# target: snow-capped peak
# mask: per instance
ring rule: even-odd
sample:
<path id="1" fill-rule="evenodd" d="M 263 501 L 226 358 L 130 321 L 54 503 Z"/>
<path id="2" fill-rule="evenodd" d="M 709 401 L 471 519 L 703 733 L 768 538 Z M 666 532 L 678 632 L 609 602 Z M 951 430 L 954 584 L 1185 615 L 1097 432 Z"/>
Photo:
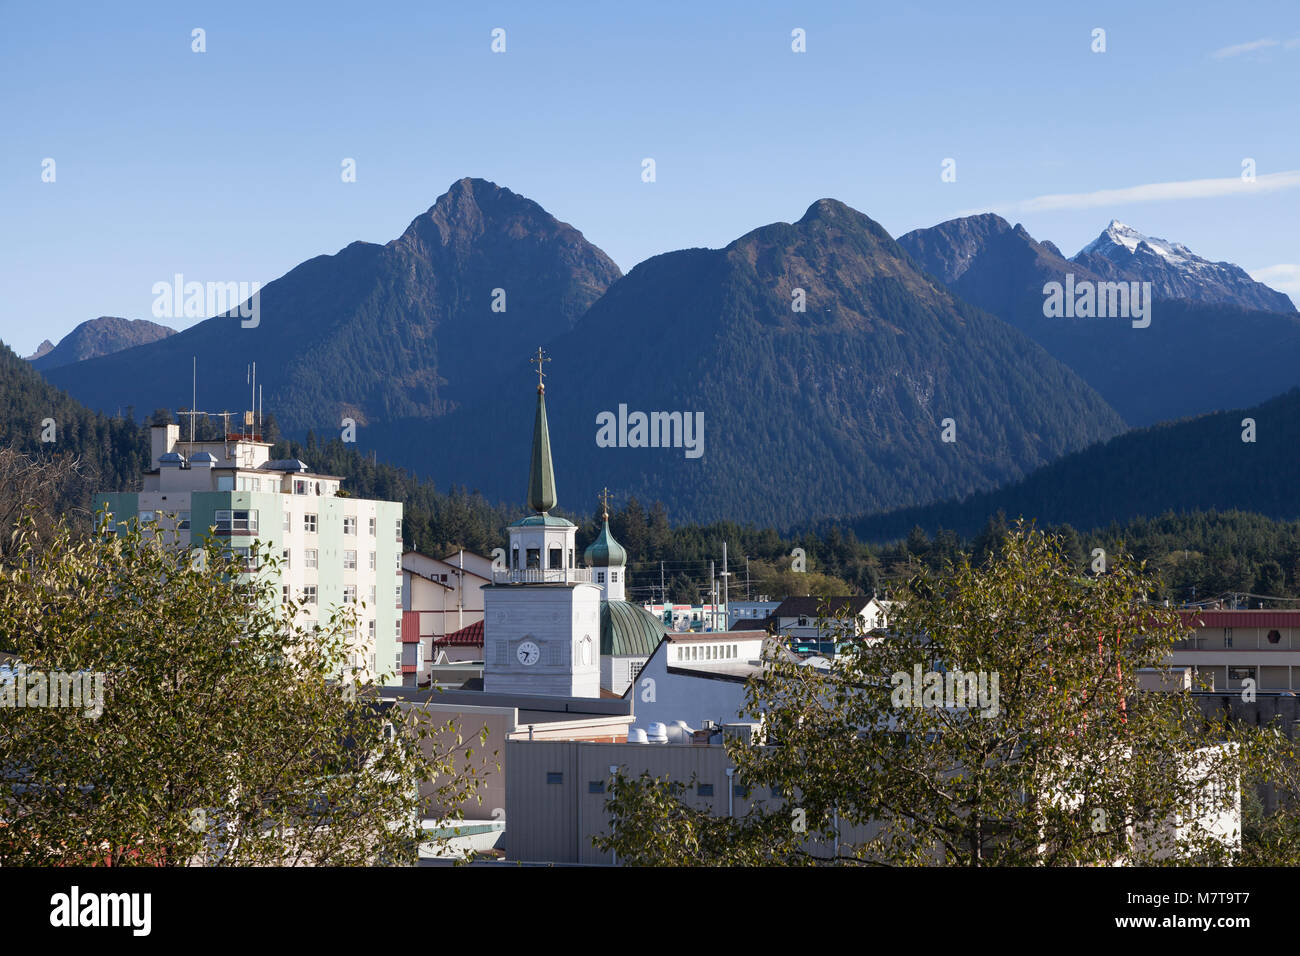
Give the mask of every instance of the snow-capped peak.
<path id="1" fill-rule="evenodd" d="M 1191 265 L 1201 260 L 1182 244 L 1172 242 L 1156 237 L 1150 237 L 1113 218 L 1103 233 L 1081 250 L 1080 255 L 1087 253 L 1097 253 L 1111 257 L 1121 247 L 1131 255 L 1137 254 L 1139 244 L 1144 244 L 1155 254 L 1167 260 L 1172 264 Z"/>

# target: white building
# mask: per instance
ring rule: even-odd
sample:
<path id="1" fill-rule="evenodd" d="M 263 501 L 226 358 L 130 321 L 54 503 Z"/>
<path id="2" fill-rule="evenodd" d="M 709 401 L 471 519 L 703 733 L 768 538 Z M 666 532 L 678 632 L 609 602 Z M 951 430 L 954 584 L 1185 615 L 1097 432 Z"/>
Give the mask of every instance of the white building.
<path id="1" fill-rule="evenodd" d="M 105 508 L 118 531 L 131 518 L 155 524 L 174 547 L 195 547 L 210 533 L 239 554 L 250 554 L 256 542 L 261 554 L 275 557 L 282 603 L 299 605 L 303 623 L 326 622 L 332 607 L 350 605 L 357 615 L 358 633 L 349 664 L 375 676 L 397 673 L 401 668 L 402 548 L 402 503 L 340 496 L 341 477 L 312 473 L 300 460 L 269 460 L 270 445 L 255 434 L 227 434 L 223 441 L 181 442 L 179 426 L 168 423 L 151 429 L 152 461 L 140 492 L 96 494 L 96 509 Z"/>
<path id="2" fill-rule="evenodd" d="M 492 584 L 484 586 L 484 692 L 602 697 L 602 689 L 616 697 L 649 657 L 666 632 L 662 624 L 639 607 L 625 601 L 626 553 L 609 532 L 607 507 L 602 532 L 583 555 L 589 567 L 576 567 L 576 524 L 549 513 L 557 502 L 544 395 L 546 390 L 539 374 L 528 492 L 529 515 L 508 527 L 507 569 L 493 572 Z"/>

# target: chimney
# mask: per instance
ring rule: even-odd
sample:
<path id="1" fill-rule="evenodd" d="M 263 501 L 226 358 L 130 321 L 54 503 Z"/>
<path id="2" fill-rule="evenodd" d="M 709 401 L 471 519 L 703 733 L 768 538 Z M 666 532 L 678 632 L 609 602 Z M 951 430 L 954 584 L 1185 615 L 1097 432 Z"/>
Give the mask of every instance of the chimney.
<path id="1" fill-rule="evenodd" d="M 179 439 L 180 427 L 176 424 L 151 426 L 151 468 L 155 470 L 159 469 L 162 456 L 175 450 L 175 446 Z"/>

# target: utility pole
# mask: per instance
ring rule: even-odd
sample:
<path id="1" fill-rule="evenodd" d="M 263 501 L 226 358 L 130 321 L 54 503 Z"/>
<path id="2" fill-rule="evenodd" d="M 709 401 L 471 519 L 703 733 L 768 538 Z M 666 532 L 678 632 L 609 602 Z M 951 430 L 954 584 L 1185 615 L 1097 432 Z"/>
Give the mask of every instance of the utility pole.
<path id="1" fill-rule="evenodd" d="M 715 567 L 714 562 L 711 558 L 709 571 L 710 583 L 710 609 L 709 616 L 711 624 L 710 630 L 716 630 L 716 596 L 717 580 L 715 574 Z"/>
<path id="2" fill-rule="evenodd" d="M 730 628 L 728 594 L 728 581 L 730 574 L 728 569 L 727 548 L 727 544 L 724 540 L 723 545 L 722 600 L 723 613 L 725 614 L 724 621 Z"/>
<path id="3" fill-rule="evenodd" d="M 664 579 L 664 563 L 662 559 L 660 562 L 660 576 L 661 580 L 660 585 L 660 604 L 667 605 Z"/>

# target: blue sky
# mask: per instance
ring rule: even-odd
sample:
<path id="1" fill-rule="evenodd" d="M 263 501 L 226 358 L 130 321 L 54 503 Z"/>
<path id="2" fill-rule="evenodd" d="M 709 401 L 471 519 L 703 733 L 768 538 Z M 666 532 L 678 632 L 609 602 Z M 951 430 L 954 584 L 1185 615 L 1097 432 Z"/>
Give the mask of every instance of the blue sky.
<path id="1" fill-rule="evenodd" d="M 23 355 L 95 315 L 151 318 L 152 286 L 178 273 L 202 281 L 271 281 L 310 256 L 334 253 L 353 240 L 388 242 L 462 175 L 485 177 L 533 199 L 606 251 L 625 271 L 649 256 L 678 248 L 723 245 L 765 222 L 796 220 L 816 198 L 835 197 L 872 216 L 894 235 L 977 210 L 994 209 L 1071 255 L 1115 218 L 1213 259 L 1233 261 L 1300 299 L 1300 123 L 1300 7 L 1293 3 L 998 3 L 996 15 L 974 4 L 688 3 L 615 4 L 373 3 L 223 3 L 98 5 L 5 4 L 0 35 L 0 270 L 7 306 L 0 315 L 0 337 Z M 1255 189 L 1239 183 L 1244 158 L 1256 160 Z M 491 30 L 506 29 L 506 53 L 491 52 Z M 641 161 L 655 158 L 657 182 L 641 182 Z M 957 182 L 941 182 L 943 159 L 956 159 Z M 806 30 L 807 53 L 790 50 L 794 28 Z M 356 159 L 357 182 L 341 181 L 343 159 Z M 1106 52 L 1091 52 L 1093 29 L 1106 30 Z M 190 50 L 195 27 L 206 31 L 206 53 Z M 55 182 L 41 182 L 44 159 L 55 159 Z"/>

